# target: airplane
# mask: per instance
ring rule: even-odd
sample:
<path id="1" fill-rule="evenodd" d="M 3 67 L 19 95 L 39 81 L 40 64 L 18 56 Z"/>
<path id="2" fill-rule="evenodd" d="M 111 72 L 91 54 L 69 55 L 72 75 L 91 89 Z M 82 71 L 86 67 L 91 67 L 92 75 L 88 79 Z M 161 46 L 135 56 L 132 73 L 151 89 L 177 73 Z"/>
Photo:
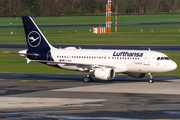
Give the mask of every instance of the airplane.
<path id="1" fill-rule="evenodd" d="M 58 48 L 53 47 L 47 40 L 33 20 L 30 16 L 23 16 L 22 19 L 26 38 L 28 49 L 19 51 L 18 54 L 26 58 L 28 63 L 31 61 L 35 61 L 51 66 L 57 67 L 63 69 L 78 71 L 87 72 L 87 77 L 84 78 L 84 82 L 87 83 L 92 81 L 92 76 L 102 80 L 107 80 L 111 81 L 115 78 L 115 73 L 122 73 L 126 74 L 131 77 L 138 78 L 144 78 L 147 72 L 150 78 L 148 83 L 154 83 L 153 73 L 157 73 L 173 71 L 177 68 L 177 64 L 173 61 L 168 58 L 168 56 L 160 52 L 148 50 L 124 50 L 118 49 L 120 50 L 94 49 L 78 49 L 74 47 Z"/>

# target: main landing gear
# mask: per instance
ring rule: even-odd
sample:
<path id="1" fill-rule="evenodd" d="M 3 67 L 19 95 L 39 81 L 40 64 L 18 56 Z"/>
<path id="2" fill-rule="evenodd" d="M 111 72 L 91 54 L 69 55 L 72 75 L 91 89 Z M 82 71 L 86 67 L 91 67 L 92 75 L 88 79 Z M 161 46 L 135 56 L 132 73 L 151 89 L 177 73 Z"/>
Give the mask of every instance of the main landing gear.
<path id="1" fill-rule="evenodd" d="M 149 75 L 150 77 L 149 83 L 154 83 L 154 79 L 153 78 L 152 73 L 148 73 L 148 77 Z"/>
<path id="2" fill-rule="evenodd" d="M 84 78 L 84 81 L 85 83 L 92 82 L 92 76 L 91 78 L 88 74 L 87 77 Z"/>

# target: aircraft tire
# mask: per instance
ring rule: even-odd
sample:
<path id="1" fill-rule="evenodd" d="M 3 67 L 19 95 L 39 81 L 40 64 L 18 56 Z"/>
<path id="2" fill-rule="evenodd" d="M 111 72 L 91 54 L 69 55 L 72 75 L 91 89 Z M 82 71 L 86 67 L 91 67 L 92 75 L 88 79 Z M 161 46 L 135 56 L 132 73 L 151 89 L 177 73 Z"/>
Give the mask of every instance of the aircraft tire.
<path id="1" fill-rule="evenodd" d="M 154 83 L 154 81 L 155 80 L 151 79 L 150 78 L 149 83 Z"/>
<path id="2" fill-rule="evenodd" d="M 90 77 L 85 77 L 84 80 L 85 83 L 88 83 L 92 81 L 92 78 Z"/>
<path id="3" fill-rule="evenodd" d="M 92 82 L 92 77 L 88 77 L 90 78 L 90 82 Z"/>

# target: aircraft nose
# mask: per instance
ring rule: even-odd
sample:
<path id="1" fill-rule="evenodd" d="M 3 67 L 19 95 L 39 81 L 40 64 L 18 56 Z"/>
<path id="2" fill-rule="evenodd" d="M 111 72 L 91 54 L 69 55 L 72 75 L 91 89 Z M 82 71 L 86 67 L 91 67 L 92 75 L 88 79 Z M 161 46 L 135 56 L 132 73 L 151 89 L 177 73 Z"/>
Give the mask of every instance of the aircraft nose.
<path id="1" fill-rule="evenodd" d="M 177 64 L 173 61 L 172 60 L 170 66 L 170 70 L 172 70 L 172 71 L 176 69 L 177 68 Z"/>

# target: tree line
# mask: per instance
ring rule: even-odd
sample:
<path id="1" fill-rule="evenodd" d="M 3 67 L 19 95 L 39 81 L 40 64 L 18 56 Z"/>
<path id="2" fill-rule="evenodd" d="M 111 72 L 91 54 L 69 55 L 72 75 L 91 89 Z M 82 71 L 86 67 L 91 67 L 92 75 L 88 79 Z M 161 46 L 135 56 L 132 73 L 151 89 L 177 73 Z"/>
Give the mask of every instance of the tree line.
<path id="1" fill-rule="evenodd" d="M 106 11 L 106 6 L 107 0 L 0 0 L 0 16 L 24 16 L 28 15 L 35 16 L 50 16 L 69 15 L 81 15 L 94 14 L 105 13 Z M 112 0 L 112 12 L 115 12 L 115 7 L 116 5 L 118 9 L 118 13 L 147 13 L 168 12 L 180 12 L 180 0 Z"/>

